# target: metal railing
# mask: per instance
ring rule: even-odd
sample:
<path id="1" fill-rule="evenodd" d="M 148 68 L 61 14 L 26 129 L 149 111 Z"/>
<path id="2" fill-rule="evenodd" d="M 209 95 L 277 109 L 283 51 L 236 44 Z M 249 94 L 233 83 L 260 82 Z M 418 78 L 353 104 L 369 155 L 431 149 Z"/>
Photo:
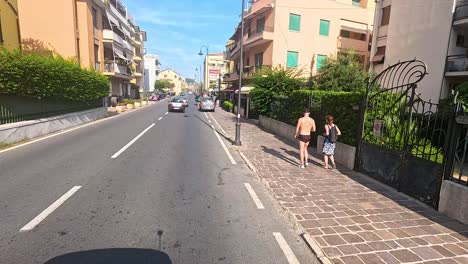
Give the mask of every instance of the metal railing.
<path id="1" fill-rule="evenodd" d="M 447 61 L 447 71 L 450 72 L 461 72 L 468 71 L 468 56 L 466 55 L 454 55 L 452 56 L 448 56 Z"/>
<path id="2" fill-rule="evenodd" d="M 109 73 L 115 73 L 125 75 L 131 75 L 131 71 L 129 67 L 125 65 L 120 65 L 113 61 L 110 61 L 105 63 L 104 72 Z"/>
<path id="3" fill-rule="evenodd" d="M 0 125 L 14 123 L 24 121 L 33 120 L 61 115 L 69 113 L 82 111 L 100 107 L 103 107 L 103 102 L 99 100 L 90 103 L 84 102 L 72 102 L 63 100 L 53 99 L 39 100 L 27 98 L 9 96 L 5 96 L 0 104 Z M 4 103 L 7 99 L 9 103 Z M 10 102 L 15 102 L 14 104 Z"/>

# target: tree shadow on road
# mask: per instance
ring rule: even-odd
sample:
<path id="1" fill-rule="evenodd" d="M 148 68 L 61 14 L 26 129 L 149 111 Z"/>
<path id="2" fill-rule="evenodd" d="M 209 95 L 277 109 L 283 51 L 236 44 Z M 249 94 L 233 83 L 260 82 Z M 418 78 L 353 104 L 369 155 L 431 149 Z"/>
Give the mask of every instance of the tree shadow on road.
<path id="1" fill-rule="evenodd" d="M 172 262 L 167 254 L 163 252 L 151 249 L 116 248 L 114 249 L 101 249 L 85 251 L 75 252 L 56 257 L 44 263 L 45 264 L 172 264 Z"/>

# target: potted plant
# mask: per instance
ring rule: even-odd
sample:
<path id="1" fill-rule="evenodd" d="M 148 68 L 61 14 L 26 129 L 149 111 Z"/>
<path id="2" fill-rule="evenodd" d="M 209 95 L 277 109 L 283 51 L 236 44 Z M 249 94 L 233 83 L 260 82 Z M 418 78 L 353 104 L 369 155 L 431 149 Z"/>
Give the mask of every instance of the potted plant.
<path id="1" fill-rule="evenodd" d="M 120 113 L 124 111 L 125 111 L 126 104 L 122 102 L 120 103 L 118 103 L 116 107 L 116 112 Z"/>
<path id="2" fill-rule="evenodd" d="M 133 109 L 134 108 L 133 101 L 129 99 L 125 99 L 124 102 L 126 104 L 126 108 L 129 110 Z"/>
<path id="3" fill-rule="evenodd" d="M 134 100 L 133 99 L 134 103 L 134 107 L 136 108 L 140 108 L 141 106 L 141 105 L 140 101 Z"/>

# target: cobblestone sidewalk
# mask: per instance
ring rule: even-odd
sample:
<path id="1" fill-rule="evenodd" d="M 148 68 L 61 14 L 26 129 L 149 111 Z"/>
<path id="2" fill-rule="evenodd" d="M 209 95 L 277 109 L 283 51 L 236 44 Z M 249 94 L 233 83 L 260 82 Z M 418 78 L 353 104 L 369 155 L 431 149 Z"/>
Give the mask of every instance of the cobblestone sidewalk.
<path id="1" fill-rule="evenodd" d="M 313 238 L 328 259 L 335 263 L 363 263 L 367 264 L 382 263 L 434 263 L 468 264 L 468 226 L 455 221 L 420 203 L 374 180 L 350 170 L 339 167 L 336 171 L 320 169 L 320 159 L 312 158 L 312 166 L 302 170 L 297 167 L 298 152 L 295 146 L 291 146 L 272 134 L 264 131 L 252 122 L 243 122 L 241 128 L 242 152 L 256 169 L 257 175 L 263 179 L 272 194 L 297 223 Z M 235 115 L 220 110 L 212 114 L 229 136 L 233 138 L 235 127 Z"/>

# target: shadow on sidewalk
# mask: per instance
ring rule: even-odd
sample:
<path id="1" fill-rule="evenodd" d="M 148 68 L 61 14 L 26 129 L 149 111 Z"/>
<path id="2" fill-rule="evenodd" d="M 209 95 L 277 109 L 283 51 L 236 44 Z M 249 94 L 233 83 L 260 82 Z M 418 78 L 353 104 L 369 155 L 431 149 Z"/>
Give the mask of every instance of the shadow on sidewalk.
<path id="1" fill-rule="evenodd" d="M 294 151 L 288 150 L 284 148 L 279 148 L 282 150 L 287 154 L 293 157 L 299 157 L 299 153 Z M 311 160 L 308 156 L 309 163 L 310 163 L 319 167 L 322 167 L 322 164 L 319 163 L 314 160 Z M 311 155 L 315 157 L 309 150 L 309 156 L 311 156 Z"/>
<path id="2" fill-rule="evenodd" d="M 282 160 L 287 162 L 295 166 L 298 166 L 299 164 L 297 160 L 294 160 L 289 158 L 282 154 L 278 151 L 274 149 L 269 148 L 265 146 L 261 146 L 262 150 L 267 153 L 281 159 Z"/>

